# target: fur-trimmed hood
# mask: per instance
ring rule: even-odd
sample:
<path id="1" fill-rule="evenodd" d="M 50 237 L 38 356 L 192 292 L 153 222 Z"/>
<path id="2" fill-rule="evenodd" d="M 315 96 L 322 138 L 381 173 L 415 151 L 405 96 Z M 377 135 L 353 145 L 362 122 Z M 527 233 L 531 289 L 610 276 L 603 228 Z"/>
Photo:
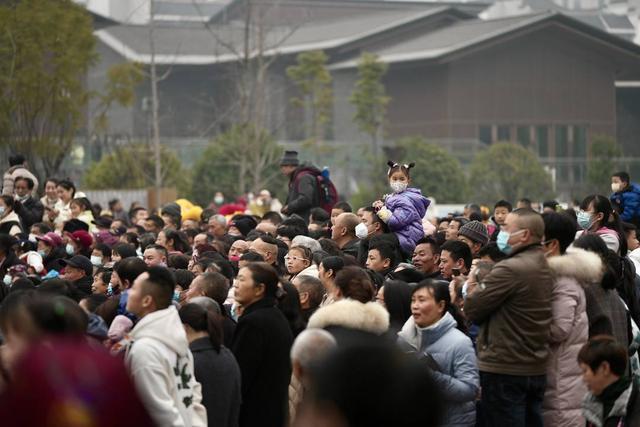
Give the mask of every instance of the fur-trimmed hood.
<path id="1" fill-rule="evenodd" d="M 600 282 L 603 275 L 603 267 L 601 258 L 595 253 L 576 248 L 570 248 L 565 255 L 548 258 L 548 264 L 556 277 L 569 277 L 573 278 L 579 283 L 583 285 L 587 285 Z"/>
<path id="2" fill-rule="evenodd" d="M 331 326 L 338 326 L 367 332 L 380 335 L 386 332 L 389 327 L 389 314 L 384 307 L 377 303 L 371 302 L 364 304 L 358 301 L 350 299 L 344 299 L 318 309 L 310 318 L 308 324 L 308 328 L 325 328 Z"/>

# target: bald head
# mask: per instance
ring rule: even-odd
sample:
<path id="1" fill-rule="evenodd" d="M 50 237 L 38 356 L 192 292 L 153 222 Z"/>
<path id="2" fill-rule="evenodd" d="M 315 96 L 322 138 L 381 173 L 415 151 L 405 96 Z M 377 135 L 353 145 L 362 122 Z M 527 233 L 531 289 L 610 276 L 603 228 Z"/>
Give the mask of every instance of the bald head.
<path id="1" fill-rule="evenodd" d="M 542 241 L 544 234 L 544 222 L 542 216 L 538 213 L 530 209 L 522 208 L 521 209 L 517 209 L 510 213 L 514 218 L 515 223 L 519 229 L 525 229 L 530 231 L 531 239 L 531 243 Z"/>
<path id="2" fill-rule="evenodd" d="M 278 250 L 277 243 L 270 243 L 274 239 L 267 236 L 265 236 L 254 240 L 250 245 L 250 251 L 260 254 L 267 263 L 272 264 L 276 262 Z"/>
<path id="3" fill-rule="evenodd" d="M 336 339 L 327 331 L 320 329 L 306 329 L 297 336 L 292 346 L 290 355 L 292 363 L 294 367 L 294 374 L 302 381 L 306 371 L 315 364 L 319 362 L 329 354 L 333 350 L 337 347 Z"/>
<path id="4" fill-rule="evenodd" d="M 336 218 L 335 225 L 337 227 L 342 227 L 346 228 L 346 233 L 351 236 L 355 236 L 355 229 L 361 221 L 357 215 L 353 213 L 342 213 Z"/>

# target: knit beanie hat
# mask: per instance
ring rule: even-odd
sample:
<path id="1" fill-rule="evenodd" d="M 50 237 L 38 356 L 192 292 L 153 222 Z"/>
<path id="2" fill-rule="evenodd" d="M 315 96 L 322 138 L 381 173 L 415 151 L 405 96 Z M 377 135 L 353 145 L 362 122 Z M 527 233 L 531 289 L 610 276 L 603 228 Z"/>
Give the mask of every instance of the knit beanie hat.
<path id="1" fill-rule="evenodd" d="M 466 237 L 476 243 L 480 243 L 484 246 L 488 243 L 489 237 L 487 229 L 485 225 L 478 221 L 471 221 L 459 228 L 458 235 Z"/>
<path id="2" fill-rule="evenodd" d="M 257 226 L 257 222 L 252 216 L 248 215 L 235 215 L 229 223 L 229 227 L 236 227 L 240 232 L 244 237 L 252 230 Z"/>
<path id="3" fill-rule="evenodd" d="M 297 151 L 285 151 L 283 156 L 280 162 L 280 166 L 298 166 L 299 164 L 298 153 Z"/>

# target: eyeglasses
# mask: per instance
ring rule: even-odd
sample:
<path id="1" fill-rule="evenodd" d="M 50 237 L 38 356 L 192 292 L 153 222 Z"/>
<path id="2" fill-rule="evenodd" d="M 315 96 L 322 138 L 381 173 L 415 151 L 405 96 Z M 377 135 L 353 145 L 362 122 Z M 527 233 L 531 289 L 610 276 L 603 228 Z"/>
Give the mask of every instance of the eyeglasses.
<path id="1" fill-rule="evenodd" d="M 284 257 L 285 261 L 290 261 L 288 260 L 297 261 L 309 261 L 306 259 L 301 257 L 285 255 Z"/>

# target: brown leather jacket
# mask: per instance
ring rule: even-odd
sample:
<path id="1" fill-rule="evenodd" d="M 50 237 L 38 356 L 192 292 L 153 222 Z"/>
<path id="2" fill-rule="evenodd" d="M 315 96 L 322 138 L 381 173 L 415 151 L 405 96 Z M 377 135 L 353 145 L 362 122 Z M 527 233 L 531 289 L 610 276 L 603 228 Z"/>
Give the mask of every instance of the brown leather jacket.
<path id="1" fill-rule="evenodd" d="M 480 325 L 480 333 L 477 341 L 478 363 L 480 371 L 499 374 L 524 376 L 545 375 L 549 353 L 548 346 L 552 313 L 551 301 L 553 282 L 552 274 L 539 243 L 518 248 L 506 259 L 496 264 L 475 292 L 468 296 L 465 302 L 464 310 L 468 319 Z"/>

